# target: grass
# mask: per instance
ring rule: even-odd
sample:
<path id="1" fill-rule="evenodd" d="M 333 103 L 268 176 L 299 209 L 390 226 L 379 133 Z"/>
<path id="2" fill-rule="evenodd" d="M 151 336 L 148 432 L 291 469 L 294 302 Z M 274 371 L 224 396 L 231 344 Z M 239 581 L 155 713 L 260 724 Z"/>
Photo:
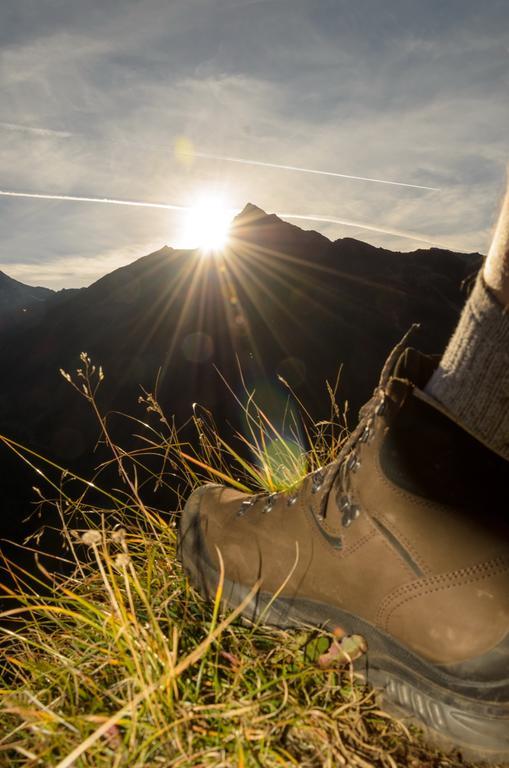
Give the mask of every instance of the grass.
<path id="1" fill-rule="evenodd" d="M 36 579 L 14 563 L 4 562 L 15 588 L 3 588 L 12 604 L 3 614 L 0 704 L 0 766 L 80 766 L 93 768 L 167 766 L 195 768 L 199 766 L 388 766 L 457 766 L 465 764 L 424 746 L 418 735 L 380 709 L 374 692 L 366 689 L 348 666 L 322 669 L 316 661 L 334 639 L 321 632 L 286 632 L 242 624 L 236 611 L 223 616 L 220 611 L 220 588 L 213 605 L 206 604 L 188 584 L 175 553 L 177 512 L 164 515 L 144 502 L 146 483 L 176 487 L 179 505 L 197 484 L 215 478 L 240 488 L 276 490 L 294 487 L 305 472 L 336 456 L 345 434 L 344 421 L 335 403 L 335 389 L 331 388 L 332 418 L 315 425 L 305 412 L 301 425 L 290 412 L 288 437 L 283 437 L 248 394 L 244 405 L 248 437 L 236 436 L 253 455 L 253 462 L 219 435 L 210 415 L 196 408 L 193 419 L 198 433 L 197 448 L 179 439 L 179 431 L 163 414 L 153 394 L 141 396 L 148 413 L 138 449 L 127 452 L 114 443 L 95 397 L 103 375 L 84 353 L 76 378 L 62 374 L 89 401 L 120 477 L 120 489 L 101 488 L 100 477 L 109 463 L 103 464 L 90 482 L 65 472 L 59 479 L 60 467 L 8 440 L 8 444 L 41 475 L 54 496 L 39 490 L 42 506 L 58 513 L 64 538 L 67 575 L 56 575 L 41 564 Z M 305 434 L 311 450 L 298 449 L 300 432 Z M 104 504 L 89 504 L 91 491 L 104 497 Z M 151 468 L 155 455 L 161 464 L 157 473 Z"/>

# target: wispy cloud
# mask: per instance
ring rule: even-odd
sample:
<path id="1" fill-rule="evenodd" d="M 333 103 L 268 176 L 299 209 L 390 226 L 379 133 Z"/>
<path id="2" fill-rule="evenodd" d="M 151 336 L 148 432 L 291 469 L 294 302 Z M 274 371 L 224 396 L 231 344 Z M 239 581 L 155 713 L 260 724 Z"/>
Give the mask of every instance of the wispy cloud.
<path id="1" fill-rule="evenodd" d="M 14 123 L 4 122 L 0 121 L 0 129 L 30 134 L 34 136 L 48 137 L 52 137 L 64 139 L 71 137 L 72 134 L 66 131 L 43 127 L 37 127 Z"/>
<path id="2" fill-rule="evenodd" d="M 11 277 L 27 284 L 49 287 L 57 290 L 63 288 L 88 286 L 101 276 L 130 263 L 139 256 L 140 242 L 133 246 L 123 248 L 118 251 L 114 249 L 96 253 L 101 261 L 103 272 L 98 275 L 96 261 L 73 253 L 69 254 L 65 259 L 56 259 L 45 262 L 14 262 L 8 265 L 8 273 Z"/>
<path id="3" fill-rule="evenodd" d="M 47 269 L 48 280 L 75 285 L 102 275 L 111 265 L 109 253 L 120 263 L 178 238 L 179 216 L 164 208 L 124 205 L 128 202 L 170 201 L 186 209 L 201 192 L 219 189 L 239 209 L 249 200 L 268 211 L 288 211 L 312 218 L 331 239 L 346 235 L 357 225 L 373 244 L 402 249 L 416 248 L 413 236 L 467 250 L 485 250 L 509 155 L 507 83 L 508 63 L 506 33 L 509 7 L 490 2 L 481 12 L 474 0 L 467 0 L 453 11 L 438 1 L 394 0 L 387 4 L 359 0 L 354 4 L 315 0 L 280 0 L 273 2 L 158 0 L 70 4 L 56 14 L 54 2 L 18 0 L 14 14 L 0 13 L 0 121 L 0 182 L 4 190 L 49 196 L 22 200 L 2 196 L 0 262 Z M 179 163 L 173 151 L 177 136 L 187 136 L 200 154 L 199 162 Z M 119 200 L 120 205 L 92 205 L 97 199 Z M 89 205 L 68 205 L 74 197 L 91 199 Z"/>

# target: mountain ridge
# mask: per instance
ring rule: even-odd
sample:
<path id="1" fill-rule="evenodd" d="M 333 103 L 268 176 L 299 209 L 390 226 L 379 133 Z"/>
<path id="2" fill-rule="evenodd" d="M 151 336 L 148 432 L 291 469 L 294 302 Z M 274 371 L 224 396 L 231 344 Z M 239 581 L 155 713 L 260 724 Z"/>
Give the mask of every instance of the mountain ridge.
<path id="1" fill-rule="evenodd" d="M 55 293 L 23 312 L 14 327 L 0 324 L 0 367 L 9 374 L 3 377 L 0 405 L 0 432 L 87 477 L 103 454 L 96 447 L 99 429 L 86 402 L 62 379 L 59 368 L 72 373 L 80 366 L 79 354 L 84 351 L 106 372 L 97 398 L 121 444 L 130 445 L 131 424 L 113 415 L 122 410 L 145 422 L 147 416 L 137 401 L 142 390 L 153 391 L 156 380 L 162 408 L 181 425 L 190 419 L 193 401 L 214 413 L 218 423 L 244 429 L 238 406 L 216 371 L 243 397 L 238 369 L 266 412 L 279 424 L 289 394 L 277 376 L 287 381 L 307 409 L 318 418 L 328 417 L 329 405 L 325 382 L 334 382 L 342 365 L 338 399 L 348 401 L 352 415 L 370 395 L 386 355 L 415 321 L 422 325 L 413 342 L 427 353 L 442 350 L 457 320 L 465 295 L 462 285 L 481 265 L 482 256 L 432 249 L 401 253 L 375 247 L 349 237 L 333 242 L 312 230 L 303 230 L 253 206 L 233 223 L 231 244 L 219 258 L 203 258 L 197 250 L 177 250 L 165 246 L 103 276 L 86 288 Z M 20 488 L 33 485 L 19 459 L 1 448 L 4 469 L 0 505 L 2 523 L 13 536 L 28 500 L 20 500 Z M 189 431 L 181 433 L 187 439 L 195 439 Z"/>
<path id="2" fill-rule="evenodd" d="M 44 301 L 55 293 L 51 289 L 39 286 L 29 286 L 11 277 L 0 269 L 0 315 L 6 315 L 25 310 L 30 306 L 38 302 Z"/>
<path id="3" fill-rule="evenodd" d="M 364 251 L 383 253 L 399 254 L 410 257 L 421 255 L 431 256 L 446 253 L 453 254 L 461 260 L 468 260 L 472 258 L 483 258 L 479 252 L 456 252 L 449 249 L 433 246 L 429 248 L 418 248 L 411 251 L 395 251 L 379 246 L 375 246 L 357 238 L 353 238 L 348 236 L 331 240 L 321 233 L 313 229 L 304 229 L 287 221 L 274 213 L 268 213 L 255 204 L 248 202 L 232 221 L 231 236 L 233 240 L 244 240 L 247 229 L 249 235 L 248 239 L 252 239 L 257 236 L 259 240 L 261 232 L 264 228 L 274 234 L 274 227 L 286 230 L 286 234 L 295 233 L 297 237 L 310 236 L 329 246 L 339 244 L 361 246 Z M 18 286 L 28 292 L 40 292 L 40 299 L 45 298 L 69 291 L 75 292 L 94 287 L 102 281 L 133 267 L 138 270 L 138 265 L 157 254 L 182 253 L 195 253 L 198 249 L 181 249 L 165 244 L 159 248 L 111 271 L 99 277 L 87 286 L 78 289 L 72 288 L 65 288 L 58 291 L 41 286 L 31 286 L 18 281 L 0 269 L 0 312 L 2 308 L 2 279 L 13 286 Z"/>

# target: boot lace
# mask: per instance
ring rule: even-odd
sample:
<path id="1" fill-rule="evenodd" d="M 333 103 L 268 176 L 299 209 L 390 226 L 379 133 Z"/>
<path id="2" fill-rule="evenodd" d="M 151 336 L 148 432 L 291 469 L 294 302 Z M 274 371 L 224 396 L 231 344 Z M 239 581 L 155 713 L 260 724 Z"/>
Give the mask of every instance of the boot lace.
<path id="1" fill-rule="evenodd" d="M 403 351 L 411 334 L 420 326 L 414 323 L 389 355 L 382 370 L 379 383 L 371 399 L 360 409 L 358 425 L 346 441 L 337 459 L 325 467 L 317 469 L 312 475 L 311 493 L 315 494 L 322 490 L 322 496 L 318 516 L 324 520 L 326 516 L 329 496 L 332 491 L 336 494 L 336 502 L 342 513 L 341 521 L 344 527 L 349 527 L 360 514 L 360 508 L 353 498 L 351 491 L 351 474 L 357 472 L 361 464 L 358 446 L 369 442 L 374 434 L 374 424 L 377 418 L 382 415 L 386 407 L 385 392 L 396 363 Z M 270 512 L 279 494 L 258 493 L 242 502 L 238 515 L 242 516 L 261 499 L 267 499 L 263 512 Z M 287 504 L 290 508 L 297 502 L 299 492 L 297 491 L 287 496 Z"/>
<path id="2" fill-rule="evenodd" d="M 348 527 L 360 516 L 360 507 L 353 496 L 352 491 L 351 476 L 357 472 L 361 466 L 361 461 L 359 447 L 370 442 L 375 434 L 375 420 L 385 412 L 385 394 L 383 389 L 378 388 L 371 399 L 362 408 L 359 413 L 359 423 L 346 442 L 338 458 L 326 468 L 322 485 L 325 486 L 318 513 L 319 518 L 325 519 L 327 514 L 328 502 L 331 493 L 335 494 L 336 505 L 341 513 L 341 523 L 343 527 Z"/>
<path id="3" fill-rule="evenodd" d="M 383 389 L 377 388 L 372 398 L 359 412 L 359 423 L 345 443 L 337 459 L 329 464 L 314 471 L 311 476 L 311 494 L 323 493 L 318 514 L 319 519 L 325 519 L 330 492 L 336 493 L 336 503 L 341 512 L 341 522 L 343 527 L 348 527 L 359 517 L 360 509 L 351 494 L 351 474 L 357 472 L 361 465 L 358 446 L 367 443 L 373 438 L 375 420 L 385 411 L 385 394 Z M 287 507 L 296 505 L 300 490 L 289 493 L 263 492 L 254 494 L 242 501 L 236 516 L 242 517 L 260 501 L 264 501 L 263 514 L 270 513 L 279 497 L 285 494 Z"/>

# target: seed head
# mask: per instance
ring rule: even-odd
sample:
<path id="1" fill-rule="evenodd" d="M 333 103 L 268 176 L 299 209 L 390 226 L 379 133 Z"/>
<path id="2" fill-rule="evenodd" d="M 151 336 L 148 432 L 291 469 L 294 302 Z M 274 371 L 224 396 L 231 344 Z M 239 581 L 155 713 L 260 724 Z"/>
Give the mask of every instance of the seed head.
<path id="1" fill-rule="evenodd" d="M 89 546 L 92 546 L 97 544 L 101 541 L 102 537 L 101 533 L 98 530 L 90 529 L 82 534 L 81 539 L 82 543 Z"/>

